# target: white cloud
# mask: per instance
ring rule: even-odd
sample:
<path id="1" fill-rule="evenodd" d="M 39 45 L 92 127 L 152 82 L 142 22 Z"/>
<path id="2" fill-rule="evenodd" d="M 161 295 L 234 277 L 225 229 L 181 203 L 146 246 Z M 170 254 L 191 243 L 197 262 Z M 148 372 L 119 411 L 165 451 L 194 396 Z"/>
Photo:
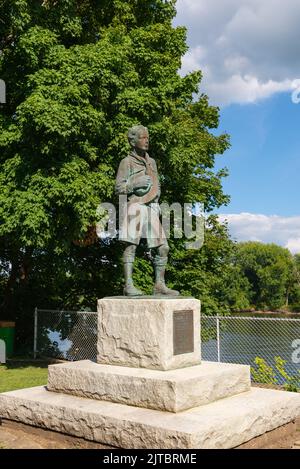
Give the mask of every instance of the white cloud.
<path id="1" fill-rule="evenodd" d="M 283 246 L 289 249 L 292 253 L 296 253 L 300 252 L 300 216 L 292 217 L 282 217 L 275 215 L 269 216 L 261 214 L 242 213 L 238 214 L 223 214 L 218 216 L 221 222 L 227 221 L 231 236 L 238 241 L 259 241 L 265 243 L 275 243 Z"/>
<path id="2" fill-rule="evenodd" d="M 183 60 L 182 72 L 186 73 L 199 68 L 205 72 L 201 90 L 209 95 L 213 103 L 222 105 L 235 102 L 239 103 L 252 102 L 268 97 L 275 93 L 285 91 L 291 91 L 295 89 L 295 80 L 299 79 L 300 71 L 299 63 L 300 51 L 299 31 L 300 15 L 300 4 L 299 0 L 264 0 L 177 0 L 177 7 L 178 15 L 174 23 L 187 26 L 189 43 L 191 47 Z"/>
<path id="3" fill-rule="evenodd" d="M 286 246 L 292 253 L 300 253 L 300 236 L 299 238 L 295 238 L 289 239 L 289 240 Z"/>
<path id="4" fill-rule="evenodd" d="M 234 102 L 243 103 L 249 103 L 254 102 L 260 99 L 267 98 L 277 92 L 290 91 L 292 90 L 292 80 L 285 80 L 281 82 L 274 82 L 273 80 L 263 83 L 258 81 L 257 77 L 245 75 L 244 77 L 237 75 L 233 75 L 223 83 L 219 83 L 215 82 L 209 83 L 205 80 L 207 92 L 209 96 L 213 96 L 215 102 L 224 105 Z"/>

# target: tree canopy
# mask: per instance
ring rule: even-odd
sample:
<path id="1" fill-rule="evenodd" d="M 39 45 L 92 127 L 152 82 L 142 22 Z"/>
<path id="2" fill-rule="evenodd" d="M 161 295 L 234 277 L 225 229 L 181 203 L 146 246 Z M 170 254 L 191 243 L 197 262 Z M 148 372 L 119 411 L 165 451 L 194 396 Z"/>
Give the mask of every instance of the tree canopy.
<path id="1" fill-rule="evenodd" d="M 291 294 L 296 289 L 295 264 L 296 259 L 292 255 L 289 250 L 274 244 L 265 244 L 257 242 L 247 242 L 237 244 L 236 253 L 234 259 L 235 266 L 239 269 L 240 275 L 244 277 L 248 283 L 247 295 L 248 303 L 258 309 L 268 309 L 273 310 L 288 306 Z"/>
<path id="2" fill-rule="evenodd" d="M 128 152 L 125 133 L 131 125 L 141 122 L 149 127 L 151 138 L 151 152 L 159 164 L 163 180 L 163 194 L 170 201 L 203 201 L 208 210 L 225 202 L 221 186 L 222 171 L 217 175 L 212 172 L 215 154 L 222 153 L 228 146 L 227 136 L 215 137 L 207 130 L 218 126 L 218 109 L 209 106 L 206 95 L 193 103 L 193 94 L 198 91 L 200 72 L 181 77 L 178 73 L 182 55 L 187 51 L 184 28 L 172 28 L 172 19 L 175 13 L 174 3 L 160 0 L 102 1 L 47 1 L 19 0 L 2 3 L 5 20 L 0 29 L 1 49 L 0 75 L 7 82 L 8 104 L 1 109 L 0 134 L 1 166 L 1 216 L 0 235 L 10 237 L 19 247 L 52 248 L 58 252 L 67 248 L 74 238 L 82 236 L 95 218 L 95 211 L 99 202 L 112 200 L 115 172 L 120 159 Z"/>

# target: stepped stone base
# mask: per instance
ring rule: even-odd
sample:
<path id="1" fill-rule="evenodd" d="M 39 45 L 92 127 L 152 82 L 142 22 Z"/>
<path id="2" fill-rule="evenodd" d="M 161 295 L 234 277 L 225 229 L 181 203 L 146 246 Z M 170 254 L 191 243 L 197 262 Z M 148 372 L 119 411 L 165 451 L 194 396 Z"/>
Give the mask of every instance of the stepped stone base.
<path id="1" fill-rule="evenodd" d="M 49 366 L 48 387 L 37 387 L 0 394 L 0 418 L 11 420 L 119 448 L 170 449 L 226 449 L 233 448 L 293 421 L 300 415 L 300 394 L 266 389 L 250 388 L 250 366 L 201 362 L 200 345 L 200 301 L 190 298 L 151 298 L 147 299 L 107 298 L 98 301 L 98 364 L 87 361 Z"/>
<path id="2" fill-rule="evenodd" d="M 300 413 L 300 394 L 256 388 L 246 392 L 177 414 L 100 401 L 47 391 L 43 386 L 0 394 L 0 417 L 56 431 L 121 448 L 195 449 L 199 448 L 214 449 L 227 449 L 232 448 L 294 420 Z"/>
<path id="3" fill-rule="evenodd" d="M 177 412 L 202 405 L 230 396 L 250 390 L 250 367 L 245 365 L 225 364 L 204 362 L 200 365 L 186 368 L 168 371 L 150 370 L 97 364 L 87 360 L 83 361 L 49 366 L 47 390 L 58 392 L 141 407 L 172 412 Z"/>

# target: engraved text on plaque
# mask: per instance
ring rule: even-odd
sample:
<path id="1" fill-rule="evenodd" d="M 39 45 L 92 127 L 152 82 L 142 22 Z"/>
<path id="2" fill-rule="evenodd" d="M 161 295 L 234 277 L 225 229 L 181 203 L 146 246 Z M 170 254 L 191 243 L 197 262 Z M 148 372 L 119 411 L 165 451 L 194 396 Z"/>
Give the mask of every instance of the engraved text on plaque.
<path id="1" fill-rule="evenodd" d="M 193 314 L 193 310 L 183 310 L 181 311 L 174 311 L 173 316 L 173 345 L 174 355 L 178 355 L 188 353 L 194 353 L 194 333 Z"/>

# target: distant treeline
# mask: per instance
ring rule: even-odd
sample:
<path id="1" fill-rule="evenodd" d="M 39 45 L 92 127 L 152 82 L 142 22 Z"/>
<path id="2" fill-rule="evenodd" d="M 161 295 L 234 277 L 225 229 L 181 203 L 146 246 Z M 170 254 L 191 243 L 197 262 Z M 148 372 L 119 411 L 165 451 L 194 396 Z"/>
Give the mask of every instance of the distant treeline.
<path id="1" fill-rule="evenodd" d="M 296 312 L 300 311 L 300 254 L 292 255 L 289 250 L 274 244 L 265 244 L 257 242 L 246 242 L 237 244 L 234 249 L 234 254 L 231 261 L 234 274 L 232 281 L 232 297 L 228 298 L 230 306 L 238 310 L 250 308 L 266 310 L 283 310 Z M 235 277 L 240 277 L 238 283 L 233 282 Z"/>

